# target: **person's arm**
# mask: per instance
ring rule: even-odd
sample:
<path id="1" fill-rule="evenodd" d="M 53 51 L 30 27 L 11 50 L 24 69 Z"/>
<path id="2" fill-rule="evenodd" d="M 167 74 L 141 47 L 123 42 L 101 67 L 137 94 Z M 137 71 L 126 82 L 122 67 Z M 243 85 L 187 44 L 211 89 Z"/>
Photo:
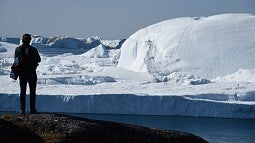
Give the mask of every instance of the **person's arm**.
<path id="1" fill-rule="evenodd" d="M 14 64 L 19 64 L 20 59 L 21 61 L 19 54 L 20 56 L 20 48 L 18 46 L 15 50 L 14 57 Z"/>
<path id="2" fill-rule="evenodd" d="M 17 58 L 18 58 L 18 48 L 16 48 L 15 51 L 14 55 L 14 59 Z"/>
<path id="3" fill-rule="evenodd" d="M 35 47 L 32 47 L 31 51 L 32 49 L 31 53 L 32 51 L 32 57 L 35 62 L 40 63 L 41 62 L 41 58 L 38 51 Z"/>
<path id="4" fill-rule="evenodd" d="M 41 58 L 37 49 L 36 50 L 36 60 L 39 64 L 41 62 Z"/>

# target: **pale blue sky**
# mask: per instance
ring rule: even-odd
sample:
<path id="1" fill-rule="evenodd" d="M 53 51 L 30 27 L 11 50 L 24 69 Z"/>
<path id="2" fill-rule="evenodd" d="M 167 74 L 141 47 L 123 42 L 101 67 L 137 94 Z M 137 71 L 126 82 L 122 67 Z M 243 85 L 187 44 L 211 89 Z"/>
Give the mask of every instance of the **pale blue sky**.
<path id="1" fill-rule="evenodd" d="M 208 16 L 217 14 L 228 13 L 248 13 L 255 14 L 255 0 L 1 0 L 0 5 L 0 37 L 19 37 L 24 33 L 30 33 L 45 36 L 58 36 L 58 35 L 74 37 L 84 37 L 99 36 L 105 39 L 116 39 L 127 38 L 136 31 L 142 28 L 161 21 L 173 18 L 180 17 Z"/>

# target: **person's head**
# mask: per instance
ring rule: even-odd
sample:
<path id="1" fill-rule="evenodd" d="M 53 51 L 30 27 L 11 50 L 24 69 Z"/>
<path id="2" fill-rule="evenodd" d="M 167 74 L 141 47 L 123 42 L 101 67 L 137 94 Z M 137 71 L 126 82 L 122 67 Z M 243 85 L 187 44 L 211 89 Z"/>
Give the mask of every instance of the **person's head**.
<path id="1" fill-rule="evenodd" d="M 25 34 L 22 36 L 22 40 L 23 44 L 30 44 L 31 39 L 32 39 L 30 34 Z"/>

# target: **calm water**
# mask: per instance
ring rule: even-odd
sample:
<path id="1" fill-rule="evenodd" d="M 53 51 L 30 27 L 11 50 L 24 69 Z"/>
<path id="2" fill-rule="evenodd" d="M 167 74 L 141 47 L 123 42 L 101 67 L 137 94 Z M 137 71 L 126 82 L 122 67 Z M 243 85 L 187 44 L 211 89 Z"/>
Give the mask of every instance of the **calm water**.
<path id="1" fill-rule="evenodd" d="M 155 128 L 174 130 L 178 130 L 187 132 L 192 133 L 201 137 L 205 139 L 211 143 L 255 143 L 255 119 L 233 119 L 211 118 L 190 117 L 172 116 L 152 116 L 130 115 L 121 115 L 99 114 L 71 114 L 71 115 L 89 118 L 91 119 L 95 119 L 113 121 L 138 125 Z"/>
<path id="2" fill-rule="evenodd" d="M 67 114 L 75 116 L 83 117 L 93 119 L 112 121 L 131 124 L 140 125 L 148 127 L 164 129 L 184 131 L 197 135 L 205 139 L 211 143 L 255 143 L 255 119 L 234 119 L 212 118 L 191 117 L 171 116 L 153 116 L 131 115 L 123 115 L 101 114 L 73 114 L 67 113 Z"/>

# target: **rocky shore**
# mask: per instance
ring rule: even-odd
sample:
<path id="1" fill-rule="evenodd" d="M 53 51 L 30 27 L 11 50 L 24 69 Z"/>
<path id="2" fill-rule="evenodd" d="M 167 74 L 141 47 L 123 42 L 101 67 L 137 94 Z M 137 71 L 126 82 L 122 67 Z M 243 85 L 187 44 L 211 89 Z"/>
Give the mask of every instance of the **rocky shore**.
<path id="1" fill-rule="evenodd" d="M 139 126 L 127 124 L 106 121 L 94 120 L 60 114 L 56 114 L 40 113 L 42 114 L 22 115 L 15 116 L 11 115 L 3 115 L 0 119 L 0 142 L 3 143 L 17 142 L 18 143 L 28 143 L 26 142 L 35 143 L 47 142 L 54 143 L 97 143 L 206 143 L 208 142 L 199 137 L 192 134 L 187 133 L 178 131 L 155 129 Z"/>

